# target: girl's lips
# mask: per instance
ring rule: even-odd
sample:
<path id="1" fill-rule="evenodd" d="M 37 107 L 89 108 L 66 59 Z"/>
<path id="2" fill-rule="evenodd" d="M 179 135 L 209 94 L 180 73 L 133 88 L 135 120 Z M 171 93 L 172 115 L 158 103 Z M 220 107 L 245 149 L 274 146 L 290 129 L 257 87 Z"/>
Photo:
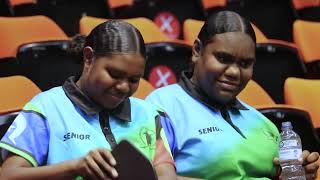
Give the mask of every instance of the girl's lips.
<path id="1" fill-rule="evenodd" d="M 238 88 L 238 83 L 236 83 L 228 81 L 218 81 L 218 82 L 222 88 L 222 89 L 230 91 L 232 91 Z"/>

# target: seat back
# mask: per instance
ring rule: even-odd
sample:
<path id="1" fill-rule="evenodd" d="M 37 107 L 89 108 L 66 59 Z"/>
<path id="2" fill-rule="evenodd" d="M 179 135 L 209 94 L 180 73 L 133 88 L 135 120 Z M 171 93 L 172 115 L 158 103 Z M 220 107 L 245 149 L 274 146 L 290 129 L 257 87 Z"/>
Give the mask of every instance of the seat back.
<path id="1" fill-rule="evenodd" d="M 167 40 L 167 38 L 154 23 L 150 20 L 149 19 L 140 17 L 140 18 L 125 19 L 123 20 L 135 26 L 141 33 L 144 39 L 145 43 L 154 42 L 158 42 L 162 41 Z M 80 33 L 86 35 L 88 35 L 94 27 L 103 22 L 107 21 L 107 19 L 86 16 L 81 18 L 80 23 Z"/>
<path id="2" fill-rule="evenodd" d="M 284 88 L 285 92 L 285 100 L 286 104 L 303 107 L 305 109 L 310 113 L 311 117 L 314 127 L 319 128 L 320 128 L 320 106 L 319 102 L 320 96 L 319 91 L 320 93 L 320 80 L 310 79 L 292 78 L 288 78 L 285 82 Z"/>
<path id="3" fill-rule="evenodd" d="M 227 9 L 226 6 L 227 8 L 227 0 L 201 0 L 203 8 L 205 12 L 207 17 L 211 16 L 210 15 L 219 11 Z"/>
<path id="4" fill-rule="evenodd" d="M 144 79 L 141 78 L 139 84 L 139 86 L 137 90 L 133 95 L 134 97 L 142 99 L 146 99 L 144 98 L 147 97 L 154 89 L 154 88 L 149 82 Z"/>
<path id="5" fill-rule="evenodd" d="M 69 38 L 65 34 L 52 20 L 44 16 L 32 16 L 28 17 L 0 17 L 0 29 L 2 42 L 7 46 L 0 46 L 0 59 L 4 59 L 7 64 L 14 66 L 12 69 L 16 72 L 9 72 L 9 75 L 17 74 L 26 76 L 38 85 L 42 90 L 46 90 L 52 87 L 61 85 L 68 76 L 78 74 L 81 64 L 73 62 L 71 58 L 68 56 L 67 52 L 70 42 Z M 9 58 L 12 61 L 8 61 Z"/>
<path id="6" fill-rule="evenodd" d="M 320 5 L 320 1 L 318 0 L 291 0 L 293 7 L 297 10 L 299 10 L 310 7 L 315 7 Z"/>
<path id="7" fill-rule="evenodd" d="M 302 0 L 304 1 L 298 0 L 291 0 L 291 4 L 294 12 L 295 12 L 297 19 L 311 21 L 320 21 L 320 1 L 318 0 Z"/>
<path id="8" fill-rule="evenodd" d="M 30 16 L 26 17 L 0 17 L 0 22 L 1 40 L 3 44 L 6 44 L 6 46 L 0 46 L 0 58 L 16 57 L 19 46 L 30 43 L 47 41 L 68 40 L 68 38 L 64 32 L 50 19 L 44 16 Z"/>
<path id="9" fill-rule="evenodd" d="M 316 42 L 320 41 L 320 37 L 319 33 L 320 29 L 320 22 L 313 22 L 298 20 L 296 20 L 293 25 L 293 33 L 294 41 L 297 45 L 299 50 L 300 55 L 307 67 L 308 72 L 308 76 L 312 78 L 319 78 L 320 76 L 320 45 Z"/>
<path id="10" fill-rule="evenodd" d="M 180 77 L 181 71 L 190 69 L 192 49 L 188 44 L 168 41 L 164 41 L 162 42 L 150 43 L 146 44 L 147 60 L 144 77 L 146 79 L 156 88 L 157 88 L 171 84 L 176 83 Z"/>
<path id="11" fill-rule="evenodd" d="M 110 9 L 114 9 L 128 6 L 132 6 L 134 4 L 134 0 L 107 0 L 109 5 Z"/>
<path id="12" fill-rule="evenodd" d="M 306 68 L 303 62 L 299 57 L 296 48 L 289 45 L 284 44 L 272 43 L 258 43 L 256 49 L 256 61 L 253 70 L 253 79 L 261 85 L 275 101 L 277 103 L 284 103 L 283 92 L 283 86 L 286 78 L 291 77 L 302 77 L 302 78 L 306 76 Z"/>
<path id="13" fill-rule="evenodd" d="M 0 80 L 0 84 L 1 90 L 0 97 L 1 101 L 0 106 L 0 114 L 13 112 L 20 111 L 23 107 L 32 97 L 41 92 L 41 91 L 32 81 L 25 77 L 21 76 L 12 76 L 8 77 L 1 77 Z"/>
<path id="14" fill-rule="evenodd" d="M 201 29 L 204 24 L 204 21 L 200 20 L 190 19 L 186 19 L 183 24 L 183 27 L 184 39 L 188 44 L 193 45 L 193 44 L 197 37 Z"/>
<path id="15" fill-rule="evenodd" d="M 274 105 L 275 103 L 273 100 L 263 88 L 257 83 L 253 80 L 250 80 L 245 88 L 246 89 L 243 89 L 237 97 L 241 100 L 250 105 L 254 107 L 256 106 L 263 105 Z"/>
<path id="16" fill-rule="evenodd" d="M 17 115 L 19 111 L 21 111 L 25 104 L 30 101 L 32 97 L 41 92 L 41 91 L 32 81 L 25 77 L 21 76 L 12 76 L 8 77 L 1 77 L 0 80 L 0 84 L 1 90 L 0 97 L 1 101 L 0 106 L 0 139 L 4 135 L 11 124 Z"/>
<path id="17" fill-rule="evenodd" d="M 36 0 L 8 0 L 11 10 L 11 15 L 16 16 L 25 16 L 38 15 L 42 14 L 40 12 L 40 9 Z"/>

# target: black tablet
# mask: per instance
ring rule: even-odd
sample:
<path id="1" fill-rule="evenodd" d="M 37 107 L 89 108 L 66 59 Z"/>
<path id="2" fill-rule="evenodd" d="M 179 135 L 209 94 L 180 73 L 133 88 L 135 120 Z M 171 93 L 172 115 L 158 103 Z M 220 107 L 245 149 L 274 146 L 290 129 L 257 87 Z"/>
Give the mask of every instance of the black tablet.
<path id="1" fill-rule="evenodd" d="M 119 180 L 157 180 L 157 176 L 153 167 L 151 163 L 148 158 L 129 142 L 126 140 L 122 140 L 112 151 L 112 153 L 117 162 L 116 169 L 119 175 Z"/>

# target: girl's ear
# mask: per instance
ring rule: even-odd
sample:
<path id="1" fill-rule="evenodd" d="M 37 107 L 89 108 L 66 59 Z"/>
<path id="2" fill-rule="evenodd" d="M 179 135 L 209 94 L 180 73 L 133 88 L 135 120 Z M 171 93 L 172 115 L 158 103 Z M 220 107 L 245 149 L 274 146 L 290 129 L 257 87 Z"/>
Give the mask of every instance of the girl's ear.
<path id="1" fill-rule="evenodd" d="M 83 52 L 84 61 L 84 65 L 90 65 L 92 63 L 94 55 L 93 53 L 93 49 L 89 46 L 85 46 L 87 47 L 84 47 Z"/>
<path id="2" fill-rule="evenodd" d="M 201 41 L 197 38 L 194 43 L 192 49 L 192 62 L 195 63 L 196 63 L 197 60 L 201 57 L 202 45 Z"/>

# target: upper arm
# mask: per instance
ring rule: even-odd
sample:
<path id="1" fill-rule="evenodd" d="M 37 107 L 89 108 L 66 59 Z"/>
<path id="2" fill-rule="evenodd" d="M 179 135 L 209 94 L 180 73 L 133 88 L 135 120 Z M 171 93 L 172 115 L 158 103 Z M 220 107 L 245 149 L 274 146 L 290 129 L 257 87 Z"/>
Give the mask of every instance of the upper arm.
<path id="1" fill-rule="evenodd" d="M 23 158 L 15 154 L 9 153 L 6 158 L 2 165 L 2 170 L 4 170 L 7 168 L 26 167 L 32 167 L 32 164 L 30 162 Z"/>
<path id="2" fill-rule="evenodd" d="M 9 156 L 9 154 L 14 154 L 15 156 L 19 156 L 26 160 L 35 167 L 39 165 L 45 164 L 46 159 L 48 150 L 49 136 L 48 128 L 46 119 L 42 116 L 35 112 L 29 111 L 24 110 L 18 115 L 6 133 L 1 140 L 0 145 L 2 158 L 6 160 Z"/>

